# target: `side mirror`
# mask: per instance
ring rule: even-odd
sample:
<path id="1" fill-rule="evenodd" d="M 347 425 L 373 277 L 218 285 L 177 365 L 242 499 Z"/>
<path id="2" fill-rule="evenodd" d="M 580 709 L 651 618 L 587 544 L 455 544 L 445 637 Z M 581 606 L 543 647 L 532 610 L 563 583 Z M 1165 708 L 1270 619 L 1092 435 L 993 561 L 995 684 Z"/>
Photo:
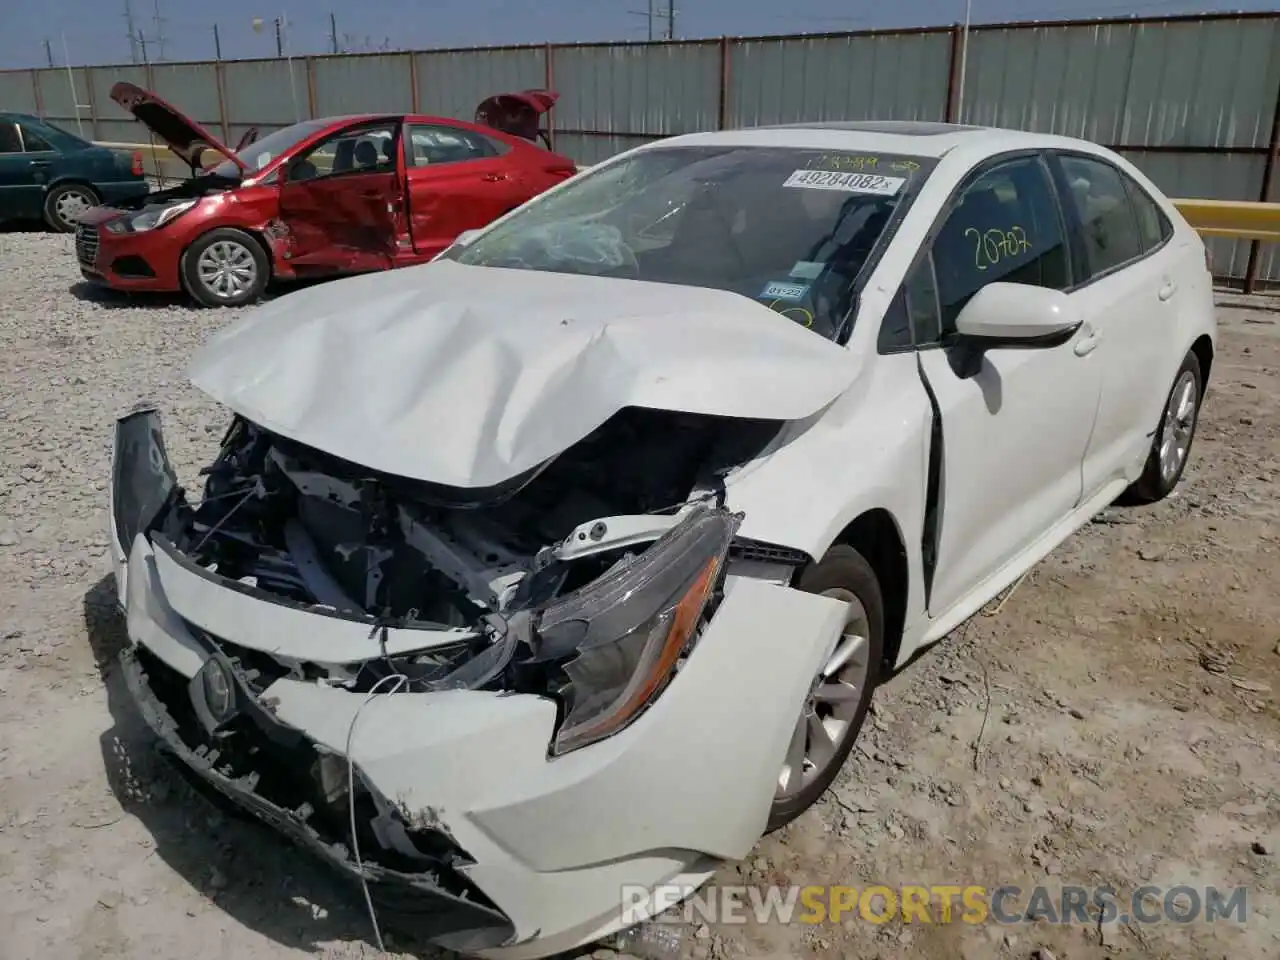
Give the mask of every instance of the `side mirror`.
<path id="1" fill-rule="evenodd" d="M 981 288 L 962 309 L 956 320 L 956 336 L 978 350 L 1003 347 L 1052 347 L 1064 343 L 1081 326 L 1082 318 L 1066 294 L 1049 288 L 995 281 Z"/>
<path id="2" fill-rule="evenodd" d="M 454 241 L 454 245 L 459 246 L 466 246 L 483 232 L 479 229 L 467 229 L 458 234 Z"/>

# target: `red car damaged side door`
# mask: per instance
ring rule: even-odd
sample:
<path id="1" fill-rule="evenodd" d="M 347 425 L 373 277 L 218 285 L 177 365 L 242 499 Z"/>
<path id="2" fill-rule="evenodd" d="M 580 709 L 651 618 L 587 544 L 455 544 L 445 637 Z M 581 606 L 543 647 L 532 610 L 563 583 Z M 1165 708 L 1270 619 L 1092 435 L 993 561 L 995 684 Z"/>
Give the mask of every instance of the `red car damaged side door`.
<path id="1" fill-rule="evenodd" d="M 280 188 L 280 219 L 286 229 L 288 259 L 298 274 L 381 270 L 393 266 L 398 250 L 409 245 L 405 215 L 403 175 L 399 159 L 400 123 L 398 119 L 350 126 L 318 142 L 290 161 L 283 169 L 284 180 Z"/>
<path id="2" fill-rule="evenodd" d="M 439 122 L 406 122 L 405 153 L 409 216 L 414 250 L 420 255 L 433 255 L 451 244 L 460 232 L 482 227 L 540 192 L 530 184 L 512 145 L 467 128 Z"/>

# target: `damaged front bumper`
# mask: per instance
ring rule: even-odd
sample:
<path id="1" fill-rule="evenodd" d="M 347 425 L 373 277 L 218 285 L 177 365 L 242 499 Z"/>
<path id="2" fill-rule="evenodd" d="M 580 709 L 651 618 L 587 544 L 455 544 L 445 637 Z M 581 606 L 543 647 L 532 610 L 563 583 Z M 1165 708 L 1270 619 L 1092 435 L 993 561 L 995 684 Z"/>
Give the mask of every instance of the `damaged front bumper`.
<path id="1" fill-rule="evenodd" d="M 120 421 L 112 487 L 112 551 L 131 644 L 120 658 L 129 690 L 163 745 L 196 780 L 269 824 L 349 877 L 367 881 L 380 919 L 452 950 L 494 957 L 542 957 L 593 942 L 636 918 L 622 911 L 626 887 L 679 883 L 693 890 L 724 860 L 745 856 L 764 828 L 787 740 L 817 664 L 834 643 L 843 622 L 844 604 L 729 570 L 722 599 L 691 655 L 651 707 L 622 731 L 558 757 L 550 751 L 561 719 L 555 699 L 534 694 L 472 689 L 362 694 L 325 679 L 325 665 L 348 665 L 379 654 L 368 624 L 358 618 L 271 600 L 189 562 L 161 532 L 176 486 L 154 415 L 142 411 Z M 394 652 L 456 640 L 464 628 L 429 629 L 382 627 L 379 641 Z M 298 663 L 277 675 L 258 672 L 268 660 Z M 358 866 L 347 817 L 357 818 Z"/>

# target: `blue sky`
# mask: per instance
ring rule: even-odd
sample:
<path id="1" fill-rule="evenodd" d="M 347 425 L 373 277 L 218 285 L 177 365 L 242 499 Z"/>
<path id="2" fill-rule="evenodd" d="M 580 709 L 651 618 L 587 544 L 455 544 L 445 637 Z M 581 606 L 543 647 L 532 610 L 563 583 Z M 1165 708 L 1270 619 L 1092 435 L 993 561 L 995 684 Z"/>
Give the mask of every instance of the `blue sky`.
<path id="1" fill-rule="evenodd" d="M 292 53 L 325 53 L 329 47 L 329 10 L 335 10 L 339 37 L 354 49 L 377 49 L 387 42 L 399 49 L 519 43 L 646 39 L 646 17 L 627 12 L 647 9 L 649 0 L 361 0 L 360 4 L 294 0 L 159 0 L 165 60 L 211 59 L 214 54 L 213 25 L 218 24 L 224 59 L 269 56 L 276 52 L 271 19 L 283 14 L 292 25 L 286 35 Z M 676 37 L 815 32 L 954 23 L 964 18 L 964 0 L 901 0 L 870 4 L 833 0 L 676 0 Z M 45 0 L 25 4 L 10 0 L 4 13 L 0 49 L 0 69 L 46 65 L 44 41 L 49 39 L 57 65 L 64 64 L 63 37 L 72 64 L 126 63 L 130 59 L 123 0 Z M 1186 13 L 1208 10 L 1259 10 L 1277 7 L 1275 0 L 1055 0 L 973 0 L 973 22 Z M 158 60 L 156 0 L 130 0 L 139 27 L 148 37 L 150 55 Z M 255 34 L 253 18 L 262 18 L 266 28 Z M 653 0 L 663 10 L 667 0 Z"/>

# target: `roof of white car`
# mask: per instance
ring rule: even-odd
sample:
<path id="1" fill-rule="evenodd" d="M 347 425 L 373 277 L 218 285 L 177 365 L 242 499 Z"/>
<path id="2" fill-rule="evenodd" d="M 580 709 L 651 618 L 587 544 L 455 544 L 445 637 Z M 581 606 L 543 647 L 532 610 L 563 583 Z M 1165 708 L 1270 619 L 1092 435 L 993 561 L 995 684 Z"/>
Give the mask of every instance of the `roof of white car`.
<path id="1" fill-rule="evenodd" d="M 812 122 L 690 134 L 658 141 L 656 145 L 714 145 L 773 146 L 818 149 L 864 150 L 871 152 L 940 157 L 958 146 L 979 146 L 993 153 L 1021 147 L 1063 144 L 1067 138 L 996 128 L 928 121 L 869 121 Z"/>

